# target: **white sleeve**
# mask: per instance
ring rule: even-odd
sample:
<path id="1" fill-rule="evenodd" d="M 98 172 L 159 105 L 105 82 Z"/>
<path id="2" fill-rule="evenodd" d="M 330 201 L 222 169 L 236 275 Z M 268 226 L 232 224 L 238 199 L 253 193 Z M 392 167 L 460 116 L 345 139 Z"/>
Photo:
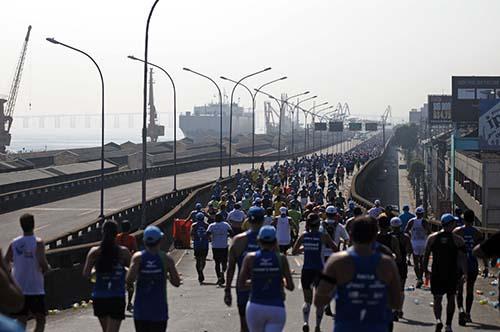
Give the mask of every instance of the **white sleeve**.
<path id="1" fill-rule="evenodd" d="M 342 231 L 340 235 L 341 235 L 341 239 L 342 238 L 345 240 L 349 240 L 350 238 L 348 232 L 347 232 L 345 227 L 341 225 L 342 227 L 341 226 Z"/>

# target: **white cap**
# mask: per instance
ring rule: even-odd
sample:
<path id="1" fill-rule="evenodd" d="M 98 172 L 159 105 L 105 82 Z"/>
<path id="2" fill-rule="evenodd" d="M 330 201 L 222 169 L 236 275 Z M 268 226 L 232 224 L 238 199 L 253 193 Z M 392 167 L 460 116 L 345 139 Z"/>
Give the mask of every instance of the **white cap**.
<path id="1" fill-rule="evenodd" d="M 393 217 L 390 222 L 390 225 L 393 227 L 400 227 L 402 224 L 402 222 L 400 218 L 398 217 Z"/>
<path id="2" fill-rule="evenodd" d="M 379 201 L 378 199 L 374 201 L 374 204 L 377 206 L 381 205 L 380 199 Z"/>
<path id="3" fill-rule="evenodd" d="M 285 214 L 283 213 L 287 213 L 287 208 L 286 207 L 282 207 L 279 209 L 280 213 Z"/>
<path id="4" fill-rule="evenodd" d="M 423 207 L 420 206 L 416 208 L 415 212 L 418 214 L 423 214 L 425 211 Z"/>
<path id="5" fill-rule="evenodd" d="M 331 206 L 331 205 L 327 207 L 325 211 L 328 214 L 333 214 L 337 213 L 337 209 L 333 206 Z"/>

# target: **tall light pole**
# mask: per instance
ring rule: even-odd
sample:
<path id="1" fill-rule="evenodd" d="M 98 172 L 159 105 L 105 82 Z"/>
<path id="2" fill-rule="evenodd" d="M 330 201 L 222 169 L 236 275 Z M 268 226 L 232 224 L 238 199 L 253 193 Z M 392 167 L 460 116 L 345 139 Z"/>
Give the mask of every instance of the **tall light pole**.
<path id="1" fill-rule="evenodd" d="M 222 94 L 220 88 L 216 82 L 211 78 L 210 77 L 195 71 L 185 67 L 182 69 L 207 79 L 215 85 L 218 91 L 219 96 L 220 114 L 220 133 L 219 142 L 220 146 L 219 169 L 219 178 L 222 179 L 223 157 L 223 109 L 222 104 L 223 106 Z"/>
<path id="2" fill-rule="evenodd" d="M 177 151 L 176 147 L 177 137 L 176 132 L 177 122 L 176 99 L 176 87 L 174 82 L 170 74 L 163 68 L 155 64 L 148 62 L 147 64 L 153 67 L 157 68 L 167 75 L 172 85 L 173 89 L 173 110 L 174 116 L 173 114 L 174 122 L 173 120 L 174 132 L 174 143 L 173 148 L 174 166 L 174 170 L 173 187 L 174 191 L 177 191 Z M 145 63 L 145 61 L 132 55 L 131 55 L 127 58 L 134 60 Z"/>
<path id="3" fill-rule="evenodd" d="M 278 104 L 280 109 L 279 120 L 278 129 L 279 127 L 278 134 L 278 166 L 281 160 L 281 133 L 282 121 L 283 105 L 288 103 L 288 100 L 297 97 L 311 93 L 309 92 L 311 91 L 306 91 L 289 97 L 284 100 L 279 100 L 273 96 L 269 94 L 262 91 L 257 91 L 275 100 Z"/>
<path id="4" fill-rule="evenodd" d="M 259 91 L 264 87 L 279 81 L 287 79 L 287 77 L 282 77 L 265 83 L 255 90 L 254 94 L 247 86 L 242 83 L 228 78 L 223 76 L 220 77 L 220 78 L 240 85 L 246 89 L 250 94 L 252 99 L 252 153 L 251 157 L 252 161 L 252 171 L 254 168 L 255 160 L 255 115 L 256 101 L 256 97 Z"/>
<path id="5" fill-rule="evenodd" d="M 324 121 L 322 120 L 326 117 L 323 115 L 319 115 L 324 111 L 333 108 L 333 106 L 329 106 L 319 110 L 315 113 L 315 115 L 320 117 L 320 121 Z M 324 131 L 321 131 L 320 134 L 320 153 L 321 155 L 322 145 L 322 138 L 323 134 L 321 133 Z"/>
<path id="6" fill-rule="evenodd" d="M 317 98 L 317 95 L 310 97 L 305 99 L 301 101 L 298 101 L 295 105 L 291 105 L 292 107 L 292 130 L 292 159 L 294 158 L 294 154 L 295 150 L 294 145 L 294 123 L 293 119 L 295 111 L 296 110 L 300 109 L 299 105 L 307 101 Z M 305 126 L 304 129 L 305 131 Z"/>
<path id="7" fill-rule="evenodd" d="M 232 155 L 232 115 L 234 91 L 239 84 L 246 79 L 264 72 L 271 70 L 271 67 L 268 67 L 264 69 L 250 74 L 245 76 L 235 83 L 231 92 L 230 102 L 229 129 L 229 143 L 228 164 L 228 173 L 230 177 L 231 175 L 231 169 L 232 163 L 231 159 Z"/>
<path id="8" fill-rule="evenodd" d="M 105 117 L 105 105 L 104 107 L 105 93 L 104 81 L 103 77 L 102 72 L 96 61 L 87 53 L 81 50 L 61 42 L 60 42 L 53 38 L 46 38 L 46 40 L 54 44 L 62 46 L 75 51 L 84 55 L 90 59 L 98 70 L 99 75 L 101 83 L 101 163 L 100 186 L 100 210 L 99 219 L 104 220 L 104 139 Z"/>
<path id="9" fill-rule="evenodd" d="M 312 116 L 313 131 L 313 135 L 312 140 L 313 140 L 312 144 L 313 146 L 313 150 L 314 152 L 315 144 L 315 132 L 314 123 L 316 115 L 314 112 L 317 106 L 318 107 L 323 106 L 328 104 L 328 102 L 323 102 L 323 103 L 316 105 L 314 102 L 313 106 L 308 111 Z"/>

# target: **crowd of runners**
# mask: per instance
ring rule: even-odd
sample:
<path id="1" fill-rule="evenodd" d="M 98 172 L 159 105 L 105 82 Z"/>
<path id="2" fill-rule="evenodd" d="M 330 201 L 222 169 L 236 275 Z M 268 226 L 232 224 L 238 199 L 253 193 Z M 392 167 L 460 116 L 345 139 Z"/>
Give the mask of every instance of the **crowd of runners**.
<path id="1" fill-rule="evenodd" d="M 320 331 L 324 315 L 335 317 L 334 331 L 393 331 L 393 322 L 405 317 L 403 311 L 404 291 L 410 265 L 415 269 L 416 288 L 429 287 L 434 297 L 435 331 L 451 331 L 456 302 L 458 306 L 458 323 L 463 326 L 472 321 L 471 313 L 474 285 L 480 266 L 478 258 L 499 256 L 499 232 L 483 243 L 483 235 L 474 225 L 474 213 L 469 211 L 441 215 L 441 231 L 433 233 L 423 208 L 418 206 L 412 214 L 409 206 L 403 206 L 401 214 L 396 207 L 384 206 L 377 200 L 368 212 L 346 197 L 346 180 L 365 163 L 382 151 L 381 140 L 375 136 L 345 153 L 325 154 L 303 157 L 267 168 L 263 166 L 252 172 L 236 173 L 234 186 L 224 188 L 219 181 L 213 186 L 211 199 L 205 207 L 199 202 L 189 217 L 192 221 L 191 232 L 198 282 L 204 285 L 210 247 L 214 263 L 213 267 L 224 304 L 237 306 L 240 319 L 240 331 L 261 332 L 284 331 L 287 313 L 302 312 L 304 331 Z M 143 239 L 144 247 L 140 250 L 127 222 L 106 221 L 102 226 L 102 243 L 90 250 L 82 273 L 95 283 L 92 295 L 93 309 L 104 332 L 118 331 L 128 309 L 132 314 L 136 331 L 166 331 L 168 322 L 167 281 L 175 287 L 181 286 L 181 279 L 172 258 L 159 248 L 164 235 L 158 227 L 150 226 L 145 229 Z M 31 315 L 36 321 L 35 331 L 43 331 L 46 312 L 44 297 L 43 274 L 49 269 L 43 243 L 33 232 L 35 225 L 33 215 L 23 215 L 20 219 L 23 235 L 13 240 L 0 267 L 0 312 L 8 313 L 24 326 Z M 301 308 L 285 309 L 285 291 L 295 291 L 293 273 L 299 273 L 304 302 Z M 303 255 L 302 271 L 293 271 L 288 262 L 289 255 Z M 17 331 L 18 325 L 4 316 L 0 316 L 0 331 Z M 441 321 L 443 296 L 447 299 L 445 323 Z M 315 313 L 311 322 L 310 311 Z"/>

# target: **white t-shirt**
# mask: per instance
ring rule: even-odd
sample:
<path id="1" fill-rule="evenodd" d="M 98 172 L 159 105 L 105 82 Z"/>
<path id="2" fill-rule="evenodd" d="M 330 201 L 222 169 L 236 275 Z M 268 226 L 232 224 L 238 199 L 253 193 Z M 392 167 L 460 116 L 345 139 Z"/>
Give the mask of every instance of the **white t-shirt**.
<path id="1" fill-rule="evenodd" d="M 272 223 L 274 219 L 274 218 L 275 217 L 266 215 L 265 214 L 264 219 L 263 225 L 272 225 Z"/>
<path id="2" fill-rule="evenodd" d="M 341 239 L 345 241 L 349 241 L 350 238 L 348 233 L 343 225 L 339 223 L 337 223 L 332 240 L 338 247 L 340 244 Z M 323 249 L 323 255 L 326 256 L 330 256 L 333 252 L 331 248 L 325 247 Z M 326 222 L 326 223 L 333 226 L 335 224 L 334 220 L 330 220 L 328 219 L 324 221 Z M 324 232 L 328 232 L 322 227 Z"/>
<path id="3" fill-rule="evenodd" d="M 214 222 L 209 225 L 207 232 L 211 234 L 212 242 L 212 248 L 220 249 L 221 248 L 228 248 L 228 241 L 229 233 L 232 229 L 230 225 L 226 222 Z"/>
<path id="4" fill-rule="evenodd" d="M 290 220 L 288 216 L 282 217 L 281 216 L 276 218 L 277 222 L 276 224 L 277 236 L 278 244 L 281 245 L 289 245 L 291 241 L 290 226 Z"/>
<path id="5" fill-rule="evenodd" d="M 246 215 L 242 210 L 238 209 L 234 209 L 228 214 L 227 219 L 227 221 L 232 223 L 236 223 L 240 224 L 243 223 L 243 222 L 246 217 Z"/>
<path id="6" fill-rule="evenodd" d="M 24 295 L 45 295 L 44 281 L 44 277 L 41 271 L 40 264 L 37 257 L 37 238 L 32 235 L 30 236 L 21 236 L 14 239 L 12 243 L 13 263 L 12 276 L 21 289 Z"/>

